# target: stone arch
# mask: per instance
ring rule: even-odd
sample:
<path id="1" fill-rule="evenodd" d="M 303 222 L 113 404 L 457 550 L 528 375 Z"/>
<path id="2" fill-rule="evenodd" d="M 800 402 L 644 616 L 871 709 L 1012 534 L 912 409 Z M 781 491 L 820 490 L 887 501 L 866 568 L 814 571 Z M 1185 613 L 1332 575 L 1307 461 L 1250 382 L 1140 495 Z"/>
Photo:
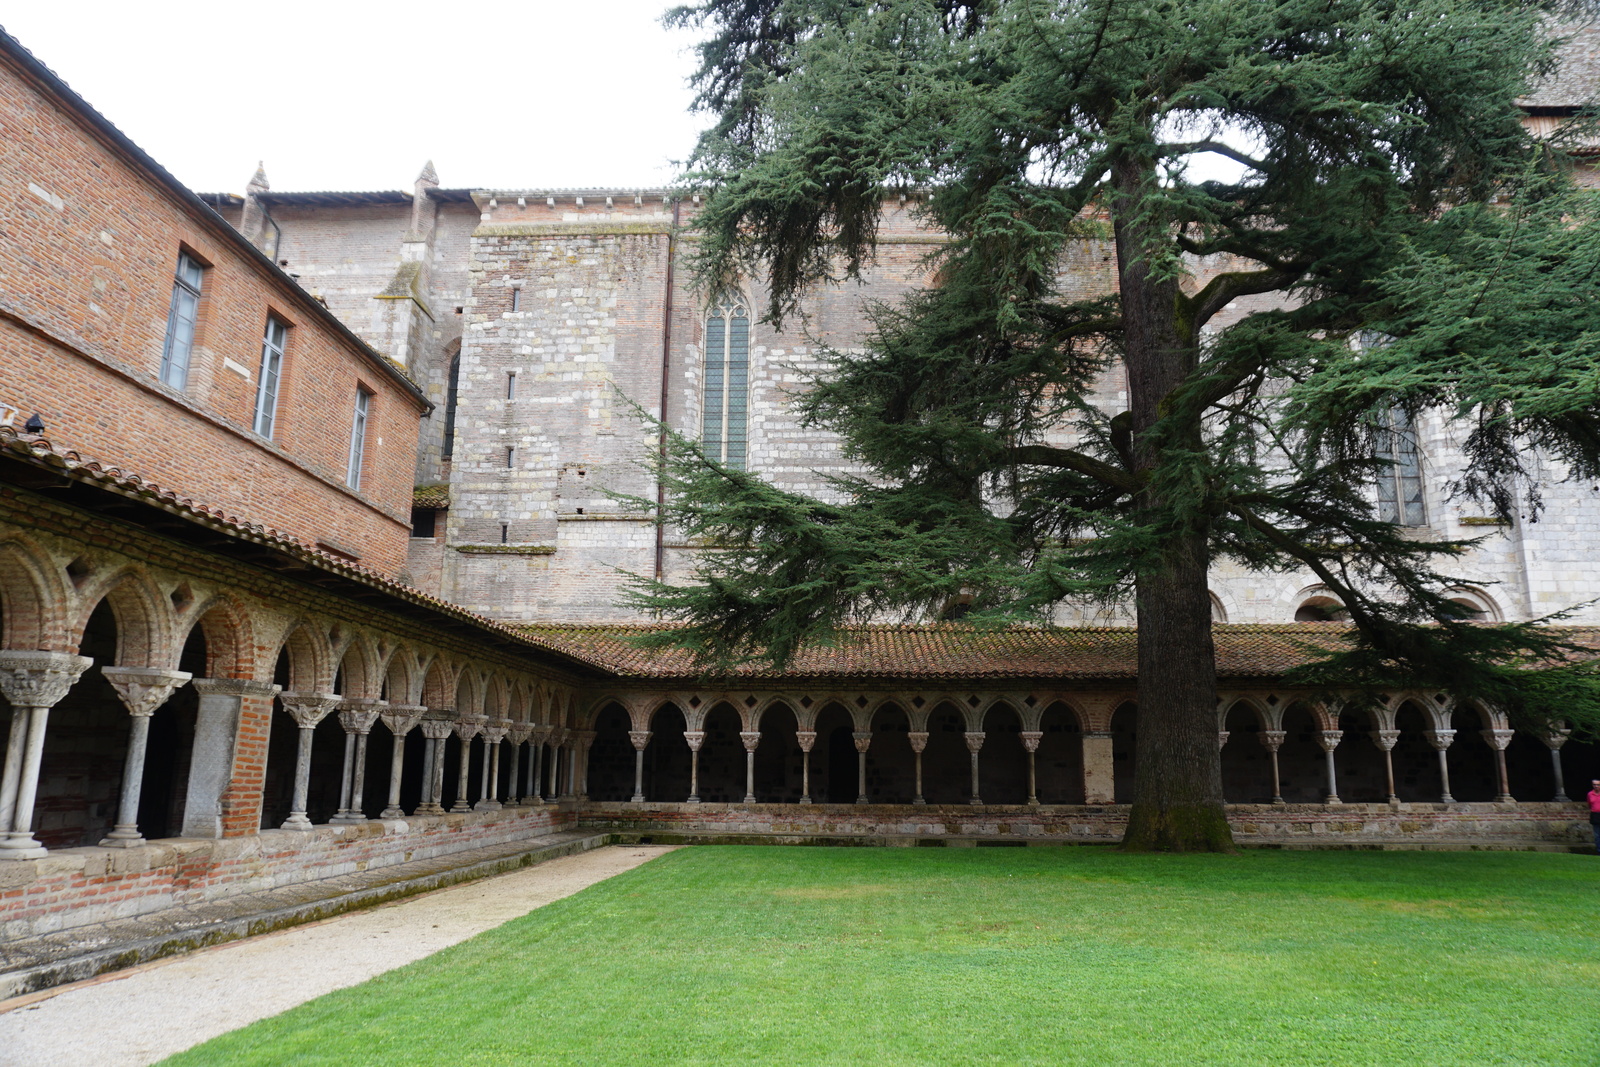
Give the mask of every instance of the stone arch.
<path id="1" fill-rule="evenodd" d="M 58 568 L 49 563 L 46 557 L 21 540 L 8 540 L 0 544 L 0 647 L 12 650 L 65 651 L 63 607 L 68 601 Z"/>
<path id="2" fill-rule="evenodd" d="M 1035 757 L 1038 798 L 1042 804 L 1075 804 L 1085 802 L 1083 755 L 1083 735 L 1087 729 L 1087 720 L 1073 702 L 1061 696 L 1045 696 L 1040 699 L 1037 729 L 1040 733 L 1039 747 Z"/>
<path id="3" fill-rule="evenodd" d="M 1211 608 L 1211 617 L 1213 624 L 1227 624 L 1229 620 L 1229 611 L 1223 599 L 1214 591 L 1208 591 Z"/>
<path id="4" fill-rule="evenodd" d="M 1027 753 L 1020 736 L 1025 724 L 1021 711 L 1012 699 L 1000 697 L 984 706 L 981 725 L 985 740 L 978 754 L 980 775 L 978 795 L 988 804 L 1024 804 L 1028 798 L 1027 779 Z"/>
<path id="5" fill-rule="evenodd" d="M 1425 733 L 1439 728 L 1431 702 L 1414 693 L 1398 695 L 1394 703 L 1394 723 L 1399 735 L 1391 756 L 1395 778 L 1395 791 L 1400 800 L 1410 802 L 1438 802 L 1443 791 L 1436 750 L 1427 742 Z"/>
<path id="6" fill-rule="evenodd" d="M 386 700 L 392 704 L 414 705 L 420 703 L 420 687 L 421 683 L 420 664 L 415 651 L 406 645 L 400 645 L 392 650 L 384 666 L 383 692 Z"/>
<path id="7" fill-rule="evenodd" d="M 1113 795 L 1114 803 L 1132 803 L 1137 767 L 1138 706 L 1134 700 L 1128 699 L 1119 703 L 1112 712 L 1109 722 L 1109 731 L 1112 735 Z"/>
<path id="8" fill-rule="evenodd" d="M 346 643 L 338 671 L 339 687 L 335 690 L 347 698 L 377 698 L 382 684 L 377 651 L 372 642 L 364 635 L 358 634 Z"/>
<path id="9" fill-rule="evenodd" d="M 421 703 L 433 710 L 452 710 L 456 708 L 457 681 L 455 672 L 443 656 L 435 656 L 428 665 L 423 676 L 421 695 Z"/>
<path id="10" fill-rule="evenodd" d="M 814 726 L 817 735 L 810 760 L 812 796 L 822 803 L 851 803 L 857 798 L 858 772 L 857 756 L 852 735 L 860 729 L 852 712 L 854 706 L 850 698 L 833 697 L 819 705 Z"/>
<path id="11" fill-rule="evenodd" d="M 928 738 L 923 755 L 923 794 L 929 804 L 954 804 L 967 802 L 970 797 L 970 755 L 963 735 L 972 728 L 965 715 L 961 695 L 941 695 L 930 703 L 925 728 Z"/>
<path id="12" fill-rule="evenodd" d="M 1344 605 L 1326 585 L 1315 584 L 1306 587 L 1295 593 L 1291 601 L 1293 608 L 1293 622 L 1325 622 L 1342 621 L 1345 617 Z"/>
<path id="13" fill-rule="evenodd" d="M 632 713 L 628 703 L 617 699 L 609 699 L 597 703 L 590 715 L 587 728 L 595 733 L 588 750 L 587 791 L 592 800 L 600 802 L 628 802 L 634 794 L 635 751 L 628 736 L 632 727 Z"/>
<path id="14" fill-rule="evenodd" d="M 1504 622 L 1504 614 L 1496 600 L 1484 590 L 1476 587 L 1462 585 L 1445 590 L 1443 594 L 1447 601 L 1461 608 L 1467 613 L 1462 621 L 1475 621 L 1491 623 Z"/>
<path id="15" fill-rule="evenodd" d="M 292 621 L 270 658 L 274 665 L 275 681 L 287 690 L 307 692 L 330 692 L 332 681 L 331 653 L 323 633 L 305 620 Z M 287 659 L 287 678 L 278 678 L 277 662 L 283 658 Z"/>
<path id="16" fill-rule="evenodd" d="M 73 634 L 79 641 L 91 615 L 103 601 L 116 618 L 117 644 L 115 665 L 126 666 L 170 668 L 175 666 L 180 650 L 174 643 L 175 626 L 171 606 L 143 571 L 131 567 L 117 570 L 102 580 L 91 583 L 80 600 L 80 609 L 74 623 Z"/>
<path id="17" fill-rule="evenodd" d="M 911 803 L 916 793 L 915 770 L 915 755 L 908 736 L 916 727 L 905 697 L 889 697 L 875 703 L 871 724 L 872 737 L 867 755 L 867 795 L 873 803 Z"/>
<path id="18" fill-rule="evenodd" d="M 190 623 L 176 636 L 180 650 L 194 629 L 198 629 L 203 636 L 207 653 L 204 677 L 246 679 L 253 677 L 256 671 L 253 617 L 246 607 L 230 595 L 218 595 L 205 602 L 192 613 Z"/>
<path id="19" fill-rule="evenodd" d="M 484 699 L 484 684 L 477 670 L 469 666 L 460 671 L 457 680 L 454 703 L 458 717 L 464 718 L 478 716 L 483 713 Z"/>
<path id="20" fill-rule="evenodd" d="M 688 723 L 677 700 L 662 699 L 649 708 L 645 721 L 652 735 L 645 751 L 644 767 L 645 771 L 644 792 L 649 799 L 680 803 L 691 794 L 691 751 L 684 735 Z"/>
<path id="21" fill-rule="evenodd" d="M 740 736 L 745 725 L 737 699 L 720 695 L 707 702 L 701 728 L 705 735 L 699 756 L 699 795 L 707 802 L 737 803 L 743 800 L 746 785 L 745 752 Z"/>
<path id="22" fill-rule="evenodd" d="M 484 695 L 482 713 L 491 720 L 501 720 L 509 718 L 507 711 L 509 703 L 505 679 L 497 670 L 488 674 L 483 691 Z"/>

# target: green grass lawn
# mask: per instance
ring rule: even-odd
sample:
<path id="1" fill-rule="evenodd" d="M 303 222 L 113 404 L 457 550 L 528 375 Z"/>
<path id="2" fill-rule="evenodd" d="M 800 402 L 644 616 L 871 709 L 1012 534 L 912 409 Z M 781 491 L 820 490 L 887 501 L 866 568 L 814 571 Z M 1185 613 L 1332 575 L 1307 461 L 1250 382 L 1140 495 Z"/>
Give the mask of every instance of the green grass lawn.
<path id="1" fill-rule="evenodd" d="M 175 1064 L 989 1064 L 1448 1065 L 1600 1064 L 1600 857 L 1562 854 L 1248 851 L 1234 856 L 1131 856 L 1100 848 L 948 849 L 701 847 L 680 850 L 439 954 L 205 1044 L 168 1062 Z"/>

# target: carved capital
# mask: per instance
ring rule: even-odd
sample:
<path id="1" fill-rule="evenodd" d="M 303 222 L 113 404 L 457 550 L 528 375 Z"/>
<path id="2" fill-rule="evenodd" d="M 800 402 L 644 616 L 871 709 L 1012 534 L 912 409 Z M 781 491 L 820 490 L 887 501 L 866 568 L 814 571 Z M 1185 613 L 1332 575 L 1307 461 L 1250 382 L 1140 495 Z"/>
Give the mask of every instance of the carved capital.
<path id="1" fill-rule="evenodd" d="M 979 752 L 983 746 L 986 736 L 985 732 L 975 732 L 969 731 L 964 734 L 965 744 L 970 753 L 975 754 Z"/>
<path id="2" fill-rule="evenodd" d="M 1343 739 L 1343 730 L 1322 730 L 1315 732 L 1315 738 L 1320 747 L 1326 752 L 1332 752 Z"/>
<path id="3" fill-rule="evenodd" d="M 854 731 L 852 735 L 855 748 L 858 753 L 866 753 L 869 749 L 873 736 L 870 731 Z"/>
<path id="4" fill-rule="evenodd" d="M 137 717 L 153 715 L 154 711 L 167 701 L 175 690 L 189 681 L 192 676 L 187 672 L 161 669 L 106 666 L 101 668 L 101 673 L 117 692 L 130 714 Z"/>
<path id="5" fill-rule="evenodd" d="M 448 719 L 425 718 L 420 721 L 420 728 L 425 738 L 437 741 L 445 740 L 453 732 L 454 722 Z"/>
<path id="6" fill-rule="evenodd" d="M 1562 727 L 1548 729 L 1539 735 L 1544 744 L 1553 751 L 1559 751 L 1568 740 L 1572 731 L 1570 727 Z"/>
<path id="7" fill-rule="evenodd" d="M 1368 734 L 1373 742 L 1380 750 L 1389 751 L 1394 748 L 1400 736 L 1400 731 L 1392 729 L 1373 730 Z"/>
<path id="8" fill-rule="evenodd" d="M 222 678 L 194 678 L 190 683 L 202 697 L 215 695 L 234 696 L 273 696 L 282 690 L 280 685 L 242 679 Z"/>
<path id="9" fill-rule="evenodd" d="M 801 750 L 808 753 L 812 751 L 818 734 L 813 730 L 797 730 L 796 735 L 797 742 Z"/>
<path id="10" fill-rule="evenodd" d="M 343 701 L 339 707 L 339 720 L 346 733 L 367 736 L 387 703 L 373 698 L 351 698 Z"/>
<path id="11" fill-rule="evenodd" d="M 487 744 L 498 744 L 505 738 L 510 729 L 511 724 L 509 720 L 501 719 L 491 719 L 483 726 L 483 734 Z"/>
<path id="12" fill-rule="evenodd" d="M 694 752 L 698 752 L 703 744 L 705 737 L 705 732 L 701 730 L 686 730 L 683 735 L 688 747 Z"/>
<path id="13" fill-rule="evenodd" d="M 1226 730 L 1218 730 L 1218 744 L 1220 749 L 1226 746 L 1231 732 Z"/>
<path id="14" fill-rule="evenodd" d="M 521 745 L 529 740 L 533 729 L 530 724 L 522 723 L 513 723 L 507 732 L 507 737 L 512 745 Z"/>
<path id="15" fill-rule="evenodd" d="M 301 729 L 312 729 L 324 718 L 339 706 L 343 699 L 339 694 L 304 691 L 284 691 L 279 694 L 279 699 L 284 709 L 294 720 Z"/>
<path id="16" fill-rule="evenodd" d="M 1423 735 L 1429 744 L 1437 750 L 1441 752 L 1449 748 L 1453 741 L 1456 732 L 1452 730 L 1433 730 L 1423 731 Z"/>
<path id="17" fill-rule="evenodd" d="M 1503 751 L 1509 746 L 1515 734 L 1512 729 L 1486 729 L 1479 732 L 1488 744 L 1496 750 Z"/>
<path id="18" fill-rule="evenodd" d="M 424 705 L 412 705 L 390 704 L 380 711 L 380 718 L 395 737 L 403 737 L 416 727 L 428 710 Z"/>
<path id="19" fill-rule="evenodd" d="M 648 745 L 653 735 L 651 730 L 631 730 L 628 735 L 631 744 L 638 751 L 644 751 Z"/>
<path id="20" fill-rule="evenodd" d="M 93 662 L 92 658 L 62 653 L 0 650 L 0 691 L 14 707 L 51 708 L 62 699 L 82 674 Z"/>
<path id="21" fill-rule="evenodd" d="M 913 753 L 922 753 L 925 749 L 930 735 L 925 731 L 912 731 L 907 734 Z"/>
<path id="22" fill-rule="evenodd" d="M 758 747 L 762 736 L 760 731 L 740 731 L 740 737 L 744 747 L 747 752 L 754 752 Z"/>
<path id="23" fill-rule="evenodd" d="M 453 725 L 456 735 L 464 742 L 469 740 L 483 731 L 487 720 L 480 716 L 465 716 L 455 720 Z"/>
<path id="24" fill-rule="evenodd" d="M 1264 730 L 1258 735 L 1264 747 L 1273 752 L 1277 752 L 1286 739 L 1286 731 L 1278 730 Z"/>
<path id="25" fill-rule="evenodd" d="M 1036 753 L 1043 736 L 1042 731 L 1025 731 L 1020 731 L 1020 737 L 1025 750 L 1031 753 Z"/>

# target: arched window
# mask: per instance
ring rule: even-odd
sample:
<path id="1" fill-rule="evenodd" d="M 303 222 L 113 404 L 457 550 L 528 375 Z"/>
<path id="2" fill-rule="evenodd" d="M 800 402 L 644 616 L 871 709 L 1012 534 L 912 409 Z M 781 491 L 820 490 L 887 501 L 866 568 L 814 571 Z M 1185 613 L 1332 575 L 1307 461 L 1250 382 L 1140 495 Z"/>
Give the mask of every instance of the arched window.
<path id="1" fill-rule="evenodd" d="M 1389 465 L 1378 473 L 1377 490 L 1380 520 L 1406 526 L 1421 526 L 1426 524 L 1422 474 L 1416 431 L 1409 414 L 1398 407 L 1390 411 L 1378 436 L 1377 458 L 1388 461 Z"/>
<path id="2" fill-rule="evenodd" d="M 706 454 L 731 468 L 744 469 L 747 456 L 748 377 L 749 363 L 749 316 L 743 301 L 726 293 L 714 302 L 708 312 L 705 331 L 704 388 L 701 445 Z"/>
<path id="3" fill-rule="evenodd" d="M 460 356 L 458 352 L 451 360 L 449 365 L 441 458 L 446 460 L 453 459 L 455 425 L 459 384 Z"/>

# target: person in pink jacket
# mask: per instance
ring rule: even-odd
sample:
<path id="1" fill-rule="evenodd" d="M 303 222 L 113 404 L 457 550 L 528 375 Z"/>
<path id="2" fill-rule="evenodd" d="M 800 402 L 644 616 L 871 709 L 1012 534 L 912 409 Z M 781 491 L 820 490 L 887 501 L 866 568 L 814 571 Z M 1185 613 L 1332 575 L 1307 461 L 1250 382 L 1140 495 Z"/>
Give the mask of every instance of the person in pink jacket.
<path id="1" fill-rule="evenodd" d="M 1594 833 L 1597 854 L 1600 854 L 1600 779 L 1594 779 L 1592 783 L 1592 788 L 1587 797 L 1589 806 L 1591 827 Z"/>

